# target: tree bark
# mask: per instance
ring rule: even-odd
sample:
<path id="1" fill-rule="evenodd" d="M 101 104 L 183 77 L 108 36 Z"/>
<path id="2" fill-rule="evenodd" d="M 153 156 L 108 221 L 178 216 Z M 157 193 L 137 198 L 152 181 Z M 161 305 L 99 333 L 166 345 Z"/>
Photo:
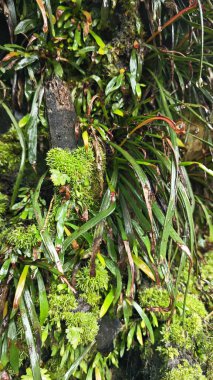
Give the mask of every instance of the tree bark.
<path id="1" fill-rule="evenodd" d="M 46 110 L 48 121 L 50 133 L 51 145 L 53 147 L 59 147 L 64 149 L 68 148 L 68 149 L 72 150 L 76 148 L 75 125 L 77 119 L 74 107 L 71 98 L 70 90 L 67 84 L 60 79 L 55 77 L 45 83 L 45 96 Z"/>

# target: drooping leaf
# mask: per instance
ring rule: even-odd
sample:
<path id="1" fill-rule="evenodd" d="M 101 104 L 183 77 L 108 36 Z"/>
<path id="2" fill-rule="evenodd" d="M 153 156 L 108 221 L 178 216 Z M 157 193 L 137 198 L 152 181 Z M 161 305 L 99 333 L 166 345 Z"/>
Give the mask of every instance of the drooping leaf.
<path id="1" fill-rule="evenodd" d="M 20 301 L 24 288 L 25 284 L 29 269 L 29 265 L 25 265 L 19 279 L 18 283 L 16 287 L 16 290 L 13 303 L 13 308 L 14 310 L 18 308 Z"/>
<path id="2" fill-rule="evenodd" d="M 101 318 L 106 314 L 114 299 L 114 292 L 112 288 L 111 290 L 107 295 L 102 305 L 100 310 L 99 317 Z"/>
<path id="3" fill-rule="evenodd" d="M 20 21 L 18 25 L 15 27 L 14 34 L 17 35 L 21 33 L 26 33 L 30 30 L 34 29 L 36 25 L 36 20 L 34 19 L 26 19 L 21 21 Z"/>

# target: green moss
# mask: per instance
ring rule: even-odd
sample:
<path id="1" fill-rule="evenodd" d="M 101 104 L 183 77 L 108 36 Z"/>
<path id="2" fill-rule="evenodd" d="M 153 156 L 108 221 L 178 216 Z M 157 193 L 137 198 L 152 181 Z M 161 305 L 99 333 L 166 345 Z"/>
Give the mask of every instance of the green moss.
<path id="1" fill-rule="evenodd" d="M 96 264 L 96 273 L 95 277 L 91 277 L 90 274 L 90 264 L 84 267 L 80 270 L 78 272 L 76 275 L 77 289 L 84 293 L 89 294 L 94 292 L 98 293 L 107 290 L 108 286 L 109 278 L 107 270 L 97 261 Z"/>
<path id="2" fill-rule="evenodd" d="M 156 287 L 145 288 L 145 289 L 140 292 L 139 297 L 139 301 L 142 308 L 151 307 L 162 308 L 166 308 L 169 306 L 170 302 L 170 298 L 167 290 L 156 286 Z M 163 311 L 155 311 L 156 315 L 160 320 L 164 320 L 168 318 L 169 314 L 169 312 Z"/>
<path id="3" fill-rule="evenodd" d="M 202 320 L 200 316 L 196 314 L 190 316 L 185 318 L 184 328 L 182 324 L 182 319 L 180 316 L 176 315 L 173 320 L 170 326 L 163 325 L 161 332 L 163 337 L 163 341 L 167 344 L 171 344 L 181 350 L 184 349 L 190 351 L 195 350 L 196 343 L 196 339 L 199 339 L 201 334 L 203 333 L 203 327 Z"/>
<path id="4" fill-rule="evenodd" d="M 193 294 L 189 294 L 187 295 L 186 304 L 186 315 L 189 316 L 195 314 L 196 314 L 202 318 L 204 318 L 207 314 L 207 312 L 204 305 L 202 301 L 200 301 L 197 295 Z M 183 304 L 184 298 L 185 297 L 181 294 L 179 294 L 177 298 L 177 303 L 180 302 Z"/>
<path id="5" fill-rule="evenodd" d="M 2 193 L 0 191 L 0 216 L 4 214 L 7 208 L 8 201 L 8 197 Z"/>
<path id="6" fill-rule="evenodd" d="M 10 227 L 5 229 L 1 234 L 0 238 L 1 242 L 12 247 L 16 250 L 20 251 L 27 256 L 30 256 L 32 253 L 32 248 L 36 246 L 41 239 L 38 231 L 35 225 L 36 224 L 33 224 L 26 227 L 22 225 L 20 225 L 14 228 Z"/>
<path id="7" fill-rule="evenodd" d="M 177 368 L 174 368 L 163 377 L 162 380 L 205 380 L 207 379 L 202 373 L 201 367 L 199 365 L 195 365 L 191 366 L 186 359 L 183 363 L 178 365 Z"/>
<path id="8" fill-rule="evenodd" d="M 68 368 L 66 367 L 66 363 L 62 368 L 60 367 L 61 361 L 61 357 L 60 357 L 56 355 L 56 356 L 50 358 L 50 360 L 47 360 L 49 361 L 45 363 L 45 365 L 47 369 L 50 374 L 51 379 L 53 380 L 57 380 L 63 377 L 65 374 Z"/>
<path id="9" fill-rule="evenodd" d="M 182 318 L 183 295 L 179 293 L 177 300 L 177 308 L 176 313 L 170 325 L 164 325 L 161 330 L 162 339 L 160 340 L 160 344 L 157 349 L 161 354 L 165 363 L 169 363 L 170 359 L 171 350 L 175 349 L 179 354 L 178 359 L 186 357 L 186 358 L 191 357 L 193 361 L 197 361 L 201 364 L 205 366 L 209 359 L 208 359 L 211 355 L 211 345 L 209 340 L 209 336 L 204 318 L 206 317 L 207 313 L 203 304 L 196 295 L 188 294 L 186 302 L 186 310 L 184 324 Z"/>
<path id="10" fill-rule="evenodd" d="M 35 225 L 36 224 L 33 224 L 27 227 L 23 226 L 19 226 L 12 230 L 10 231 L 13 233 L 8 234 L 7 239 L 8 237 L 8 243 L 18 249 L 26 251 L 26 250 L 30 250 L 37 245 L 38 241 L 40 240 L 39 233 Z"/>
<path id="11" fill-rule="evenodd" d="M 17 140 L 16 133 L 14 129 L 11 129 L 6 133 L 0 136 L 0 170 L 2 174 L 7 174 L 8 172 L 12 172 L 18 169 L 19 164 L 20 160 L 20 145 L 18 141 Z"/>
<path id="12" fill-rule="evenodd" d="M 85 293 L 80 296 L 88 303 L 88 304 L 92 306 L 93 310 L 94 311 L 92 312 L 100 310 L 99 309 L 100 301 L 101 301 L 101 297 L 99 293 L 93 292 L 87 292 L 89 293 Z"/>
<path id="13" fill-rule="evenodd" d="M 85 147 L 80 147 L 72 152 L 68 150 L 64 150 L 60 148 L 55 148 L 50 150 L 47 155 L 47 162 L 50 168 L 51 176 L 53 182 L 55 186 L 63 185 L 68 182 L 71 186 L 71 197 L 74 202 L 83 209 L 85 208 L 89 208 L 93 205 L 95 196 L 94 191 L 94 184 L 97 184 L 95 159 L 93 151 L 90 146 L 86 152 Z"/>
<path id="14" fill-rule="evenodd" d="M 182 292 L 184 293 L 186 285 L 188 281 L 189 268 L 189 264 L 188 261 L 185 265 L 184 269 L 181 274 L 180 279 L 180 284 Z M 194 269 L 192 269 L 190 275 L 188 288 L 188 292 L 192 294 L 198 294 L 198 291 L 196 287 L 196 283 L 197 279 L 195 275 Z M 178 268 L 177 269 L 178 271 Z M 176 274 L 177 276 L 177 273 Z"/>
<path id="15" fill-rule="evenodd" d="M 67 337 L 68 341 L 72 344 L 75 349 L 79 344 L 86 345 L 94 340 L 97 334 L 99 329 L 98 325 L 97 318 L 93 313 L 89 312 L 78 312 L 74 313 L 67 313 L 66 322 L 67 327 L 66 332 Z"/>
<path id="16" fill-rule="evenodd" d="M 70 312 L 76 308 L 77 306 L 77 302 L 72 292 L 68 287 L 66 284 L 60 284 L 57 286 L 53 285 L 51 289 L 51 291 L 49 295 L 49 312 L 50 322 L 58 324 L 60 327 L 60 322 L 61 320 L 65 320 L 67 315 L 66 313 Z"/>
<path id="17" fill-rule="evenodd" d="M 59 329 L 59 330 L 63 329 L 63 325 L 64 323 L 66 330 L 66 336 L 69 342 L 75 350 L 79 345 L 85 345 L 93 341 L 97 335 L 98 329 L 98 317 L 95 313 L 91 312 L 75 311 L 78 307 L 78 303 L 73 294 L 66 284 L 59 284 L 58 286 L 54 285 L 52 286 L 51 291 L 49 295 L 49 318 L 50 324 L 55 324 Z M 61 324 L 62 320 L 63 324 Z"/>
<path id="18" fill-rule="evenodd" d="M 31 368 L 27 368 L 26 371 L 26 375 L 22 375 L 21 378 L 21 380 L 32 380 L 34 379 L 33 374 Z M 41 380 L 52 380 L 50 376 L 50 375 L 46 369 L 42 368 L 40 369 L 41 371 Z"/>
<path id="19" fill-rule="evenodd" d="M 202 262 L 201 269 L 201 276 L 202 280 L 210 281 L 213 286 L 213 251 L 209 251 L 209 252 L 205 254 L 203 264 Z"/>

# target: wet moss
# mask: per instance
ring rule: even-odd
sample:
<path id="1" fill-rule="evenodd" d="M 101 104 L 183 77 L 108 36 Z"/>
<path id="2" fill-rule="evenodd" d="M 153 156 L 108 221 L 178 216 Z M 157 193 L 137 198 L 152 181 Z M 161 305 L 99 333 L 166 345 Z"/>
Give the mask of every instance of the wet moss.
<path id="1" fill-rule="evenodd" d="M 10 227 L 9 227 L 3 230 L 3 231 L 0 236 L 0 241 L 4 244 L 11 247 L 15 251 L 19 254 L 23 254 L 28 257 L 32 256 L 32 249 L 38 245 L 38 244 L 41 240 L 39 232 L 37 229 L 36 225 L 34 224 L 27 226 L 23 226 L 25 225 L 21 224 L 14 228 Z"/>
<path id="2" fill-rule="evenodd" d="M 72 151 L 66 150 L 59 148 L 55 148 L 50 150 L 47 155 L 47 164 L 50 166 L 51 178 L 55 186 L 59 186 L 67 184 L 70 184 L 70 190 L 71 198 L 75 205 L 79 207 L 83 210 L 93 208 L 96 199 L 100 193 L 100 185 L 98 180 L 96 164 L 94 153 L 91 147 L 89 146 L 87 151 L 84 147 L 80 147 Z"/>
<path id="3" fill-rule="evenodd" d="M 13 172 L 17 170 L 18 170 L 19 165 L 20 161 L 20 145 L 17 139 L 16 132 L 12 127 L 8 132 L 2 135 L 0 135 L 0 166 L 1 174 L 8 174 L 8 172 Z"/>
<path id="4" fill-rule="evenodd" d="M 156 317 L 160 320 L 164 320 L 168 319 L 169 313 L 169 312 L 163 310 L 164 309 L 169 307 L 170 303 L 170 298 L 167 290 L 156 286 L 157 287 L 152 287 L 142 290 L 140 294 L 139 293 L 139 298 L 140 304 L 142 308 L 159 308 L 159 310 L 162 308 L 162 310 L 161 311 L 155 311 Z"/>

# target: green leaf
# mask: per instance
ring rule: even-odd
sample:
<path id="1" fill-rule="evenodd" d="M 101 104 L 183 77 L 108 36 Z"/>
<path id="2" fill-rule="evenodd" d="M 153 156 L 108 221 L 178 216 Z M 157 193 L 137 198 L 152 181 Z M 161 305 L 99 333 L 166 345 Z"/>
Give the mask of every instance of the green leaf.
<path id="1" fill-rule="evenodd" d="M 27 367 L 26 374 L 21 376 L 21 380 L 35 380 L 35 377 L 34 379 L 32 371 L 29 367 L 28 369 Z M 41 371 L 41 380 L 51 380 L 51 378 L 46 369 L 44 368 L 42 368 Z"/>
<path id="2" fill-rule="evenodd" d="M 9 356 L 10 364 L 13 370 L 16 374 L 18 374 L 19 366 L 19 350 L 17 344 L 17 335 L 16 326 L 13 319 L 12 321 L 11 319 L 8 330 L 8 339 L 10 340 L 9 349 Z"/>
<path id="3" fill-rule="evenodd" d="M 19 371 L 19 350 L 17 346 L 17 344 L 15 340 L 10 340 L 9 355 L 10 364 L 13 370 L 17 375 Z"/>
<path id="4" fill-rule="evenodd" d="M 103 84 L 102 79 L 98 76 L 93 74 L 93 76 L 92 74 L 89 78 L 93 79 L 98 85 L 101 90 L 103 90 Z"/>
<path id="5" fill-rule="evenodd" d="M 117 109 L 113 110 L 113 113 L 119 116 L 123 117 L 124 116 L 124 112 L 120 109 Z"/>
<path id="6" fill-rule="evenodd" d="M 136 336 L 138 341 L 141 346 L 143 346 L 143 339 L 141 330 L 141 326 L 138 324 L 137 323 Z"/>
<path id="7" fill-rule="evenodd" d="M 53 65 L 54 69 L 54 71 L 55 75 L 61 78 L 63 77 L 63 69 L 60 63 L 61 62 L 55 61 L 57 60 L 52 60 Z"/>
<path id="8" fill-rule="evenodd" d="M 95 343 L 95 341 L 91 343 L 76 360 L 71 366 L 62 379 L 63 380 L 69 380 L 71 376 L 76 370 L 78 366 L 79 366 L 81 362 L 86 356 L 90 351 L 94 345 Z"/>
<path id="9" fill-rule="evenodd" d="M 75 350 L 78 346 L 81 340 L 82 328 L 71 326 L 69 328 L 69 341 L 73 348 Z"/>
<path id="10" fill-rule="evenodd" d="M 28 144 L 28 155 L 29 161 L 32 165 L 36 163 L 37 155 L 37 125 L 39 121 L 39 117 L 38 114 L 43 95 L 42 86 L 42 77 L 37 87 L 33 98 L 29 120 L 27 124 Z"/>
<path id="11" fill-rule="evenodd" d="M 40 315 L 40 322 L 42 326 L 48 316 L 49 307 L 47 297 L 45 285 L 41 274 L 38 270 L 37 272 L 37 278 L 39 294 Z"/>
<path id="12" fill-rule="evenodd" d="M 6 276 L 10 267 L 11 259 L 11 258 L 7 259 L 6 259 L 2 265 L 0 271 L 0 281 L 2 281 Z"/>
<path id="13" fill-rule="evenodd" d="M 13 124 L 16 130 L 20 143 L 22 150 L 21 160 L 20 165 L 19 171 L 17 176 L 16 179 L 11 200 L 11 206 L 10 204 L 11 208 L 15 202 L 18 192 L 23 176 L 25 167 L 26 155 L 26 148 L 24 136 L 21 129 L 18 124 L 16 120 L 8 106 L 5 103 L 1 102 L 1 104 L 7 113 Z"/>
<path id="14" fill-rule="evenodd" d="M 29 122 L 30 118 L 30 114 L 29 113 L 25 115 L 19 122 L 20 123 L 18 123 L 20 128 L 22 128 Z"/>
<path id="15" fill-rule="evenodd" d="M 123 303 L 123 309 L 124 319 L 126 327 L 128 327 L 130 317 L 132 316 L 132 309 L 129 303 L 128 304 L 124 298 Z"/>
<path id="16" fill-rule="evenodd" d="M 31 364 L 33 376 L 33 380 L 42 380 L 41 375 L 39 363 L 39 356 L 35 347 L 35 344 L 33 334 L 30 323 L 28 317 L 26 308 L 23 299 L 21 299 L 20 302 L 20 309 L 22 322 L 25 333 L 25 337 L 28 348 L 29 353 L 29 357 Z M 23 379 L 26 380 L 26 378 Z"/>
<path id="17" fill-rule="evenodd" d="M 103 49 L 106 47 L 105 43 L 103 41 L 100 36 L 97 35 L 94 31 L 90 30 L 89 32 L 95 40 L 99 47 Z"/>
<path id="18" fill-rule="evenodd" d="M 133 339 L 135 332 L 136 329 L 136 325 L 132 326 L 128 333 L 127 338 L 127 350 L 129 350 L 130 349 L 132 345 Z"/>
<path id="19" fill-rule="evenodd" d="M 101 318 L 106 314 L 114 299 L 114 292 L 112 288 L 111 290 L 107 295 L 102 305 L 100 310 L 99 317 Z"/>
<path id="20" fill-rule="evenodd" d="M 152 343 L 153 345 L 154 343 L 154 335 L 151 323 L 150 323 L 149 319 L 142 309 L 139 304 L 134 301 L 131 301 L 130 303 L 136 310 L 140 316 L 141 318 L 144 322 L 150 334 L 150 339 Z"/>
<path id="21" fill-rule="evenodd" d="M 213 176 L 213 170 L 212 170 L 208 168 L 203 164 L 199 162 L 193 161 L 189 162 L 191 161 L 186 161 L 188 162 L 181 162 L 180 164 L 181 166 L 185 166 L 198 165 L 199 167 L 200 168 L 208 174 L 212 176 Z"/>
<path id="22" fill-rule="evenodd" d="M 155 281 L 155 278 L 152 272 L 146 263 L 141 259 L 133 254 L 132 253 L 132 257 L 135 264 L 139 269 L 145 273 L 148 277 L 154 281 Z"/>
<path id="23" fill-rule="evenodd" d="M 24 20 L 19 22 L 17 26 L 15 27 L 14 34 L 17 35 L 21 33 L 25 33 L 35 28 L 37 23 L 35 19 L 26 19 Z"/>
<path id="24" fill-rule="evenodd" d="M 57 213 L 55 219 L 57 222 L 57 239 L 62 240 L 64 232 L 64 226 L 67 214 L 68 207 L 69 205 L 69 201 L 68 201 L 64 203 L 58 208 Z"/>
<path id="25" fill-rule="evenodd" d="M 66 238 L 63 244 L 63 250 L 65 251 L 72 242 L 74 240 L 75 240 L 81 236 L 90 229 L 97 225 L 97 224 L 110 215 L 114 211 L 116 206 L 115 203 L 112 203 L 109 208 L 100 212 L 94 217 L 84 224 L 70 236 Z"/>
<path id="26" fill-rule="evenodd" d="M 121 87 L 124 75 L 122 74 L 118 75 L 120 76 L 113 77 L 107 85 L 105 91 L 106 96 L 110 94 L 112 92 L 113 92 Z"/>
<path id="27" fill-rule="evenodd" d="M 34 54 L 33 56 L 33 54 L 29 56 L 22 59 L 16 64 L 15 69 L 16 71 L 21 70 L 27 66 L 32 64 L 33 63 L 38 60 L 38 56 Z"/>
<path id="28" fill-rule="evenodd" d="M 18 308 L 23 291 L 28 273 L 29 269 L 29 265 L 25 265 L 21 274 L 17 285 L 15 294 L 13 304 L 13 308 L 14 310 Z"/>
<path id="29" fill-rule="evenodd" d="M 59 170 L 55 169 L 51 169 L 51 179 L 54 185 L 57 186 L 62 186 L 66 184 L 70 180 L 69 176 L 60 172 Z"/>

